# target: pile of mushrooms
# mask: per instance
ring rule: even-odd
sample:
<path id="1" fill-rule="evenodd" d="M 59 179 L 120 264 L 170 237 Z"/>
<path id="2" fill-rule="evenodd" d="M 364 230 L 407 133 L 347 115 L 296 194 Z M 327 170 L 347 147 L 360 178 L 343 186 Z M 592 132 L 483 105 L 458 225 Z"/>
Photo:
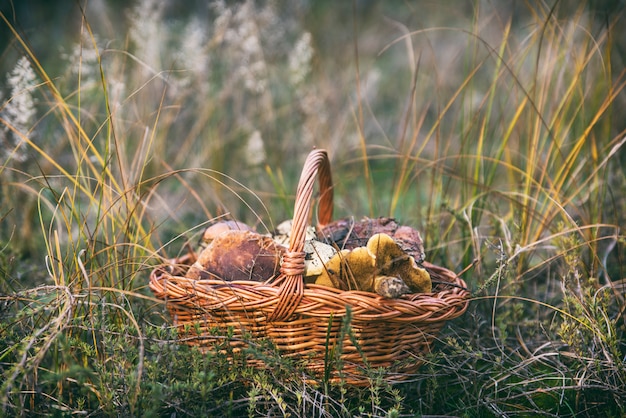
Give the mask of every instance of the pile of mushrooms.
<path id="1" fill-rule="evenodd" d="M 427 270 L 420 266 L 424 258 L 424 250 L 419 232 L 407 226 L 400 226 L 391 218 L 364 219 L 357 222 L 347 219 L 336 221 L 318 230 L 311 226 L 306 232 L 304 249 L 306 253 L 304 278 L 306 282 L 340 289 L 373 292 L 387 298 L 397 298 L 405 294 L 430 292 L 432 288 L 431 278 Z M 278 276 L 282 257 L 289 245 L 291 220 L 280 224 L 272 234 L 260 234 L 246 224 L 236 221 L 220 221 L 207 228 L 202 237 L 196 260 L 186 273 L 186 277 L 194 279 L 210 278 L 231 281 L 239 280 L 268 281 Z"/>
<path id="2" fill-rule="evenodd" d="M 421 293 L 430 292 L 432 287 L 430 276 L 426 270 L 418 266 L 414 258 L 406 253 L 395 241 L 392 237 L 384 233 L 378 233 L 369 238 L 366 246 L 340 251 L 326 263 L 324 271 L 320 274 L 314 283 L 346 290 L 357 290 L 375 292 L 387 298 L 395 298 L 408 293 Z"/>

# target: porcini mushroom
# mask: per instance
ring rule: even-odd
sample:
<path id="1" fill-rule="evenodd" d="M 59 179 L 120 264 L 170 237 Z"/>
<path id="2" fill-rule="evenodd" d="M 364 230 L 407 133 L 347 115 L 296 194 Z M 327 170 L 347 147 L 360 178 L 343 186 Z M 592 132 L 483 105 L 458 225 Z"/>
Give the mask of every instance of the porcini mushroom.
<path id="1" fill-rule="evenodd" d="M 232 230 L 247 231 L 253 231 L 253 228 L 244 223 L 234 220 L 225 220 L 223 221 L 218 221 L 206 228 L 200 241 L 200 250 L 206 248 L 213 240 L 219 236 L 224 233 Z"/>
<path id="2" fill-rule="evenodd" d="M 196 261 L 187 272 L 186 277 L 193 279 L 203 279 L 207 278 L 220 279 L 227 281 L 243 280 L 264 281 L 271 279 L 279 274 L 281 256 L 286 251 L 285 247 L 275 242 L 269 237 L 252 231 L 228 230 L 216 236 L 200 254 Z"/>

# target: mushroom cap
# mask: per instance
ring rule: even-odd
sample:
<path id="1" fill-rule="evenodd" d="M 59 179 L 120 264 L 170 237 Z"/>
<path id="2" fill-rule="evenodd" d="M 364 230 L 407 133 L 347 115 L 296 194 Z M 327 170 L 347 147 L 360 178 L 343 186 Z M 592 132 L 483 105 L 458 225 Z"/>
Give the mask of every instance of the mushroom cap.
<path id="1" fill-rule="evenodd" d="M 294 221 L 290 219 L 282 222 L 278 225 L 272 235 L 275 241 L 282 245 L 289 246 L 293 222 Z M 315 228 L 311 226 L 307 226 L 305 233 L 305 240 L 311 240 L 316 239 L 316 232 Z"/>
<path id="2" fill-rule="evenodd" d="M 379 233 L 371 236 L 367 243 L 367 249 L 376 259 L 376 265 L 381 270 L 390 268 L 392 264 L 399 262 L 403 259 L 409 257 L 399 246 L 392 237 L 384 233 Z"/>
<path id="3" fill-rule="evenodd" d="M 271 238 L 252 231 L 228 230 L 215 237 L 211 242 L 200 254 L 196 261 L 187 272 L 186 277 L 196 279 L 214 278 L 229 281 L 242 280 L 265 281 L 279 275 L 281 257 L 287 249 L 275 242 Z"/>
<path id="4" fill-rule="evenodd" d="M 345 290 L 345 287 L 342 286 L 341 274 L 343 266 L 344 259 L 350 251 L 348 250 L 343 250 L 338 252 L 326 262 L 323 270 L 317 278 L 315 284 L 327 286 Z"/>
<path id="5" fill-rule="evenodd" d="M 375 260 L 369 253 L 366 248 L 363 247 L 352 250 L 343 250 L 335 254 L 326 264 L 324 270 L 318 277 L 315 283 L 333 287 L 343 290 L 371 290 L 376 271 Z"/>
<path id="6" fill-rule="evenodd" d="M 234 220 L 226 220 L 224 221 L 219 221 L 213 224 L 206 228 L 201 239 L 200 245 L 204 248 L 212 242 L 216 238 L 222 234 L 228 231 L 234 230 L 247 231 L 253 231 L 253 228 L 244 223 Z"/>
<path id="7" fill-rule="evenodd" d="M 358 247 L 349 252 L 345 258 L 344 279 L 347 283 L 348 289 L 355 290 L 372 291 L 374 285 L 373 281 L 377 272 L 376 263 L 376 259 L 366 247 Z"/>
<path id="8" fill-rule="evenodd" d="M 335 248 L 327 244 L 314 240 L 306 240 L 304 246 L 304 252 L 306 253 L 305 260 L 305 272 L 304 276 L 310 279 L 310 280 L 323 273 L 325 269 L 325 265 L 337 252 Z"/>
<path id="9" fill-rule="evenodd" d="M 377 270 L 380 275 L 399 277 L 405 282 L 413 293 L 426 293 L 432 291 L 432 283 L 429 273 L 424 269 L 418 266 L 413 256 L 407 254 L 393 238 L 386 234 L 376 234 L 369 239 L 367 246 L 368 250 L 376 256 L 376 264 Z"/>

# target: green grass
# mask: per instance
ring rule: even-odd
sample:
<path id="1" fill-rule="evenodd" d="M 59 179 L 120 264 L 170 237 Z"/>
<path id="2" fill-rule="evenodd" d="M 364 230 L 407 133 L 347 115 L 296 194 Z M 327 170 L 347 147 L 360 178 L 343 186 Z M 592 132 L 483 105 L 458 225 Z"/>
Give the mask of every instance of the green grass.
<path id="1" fill-rule="evenodd" d="M 280 1 L 278 6 L 250 3 L 185 10 L 168 3 L 161 9 L 93 9 L 89 2 L 72 17 L 76 24 L 57 31 L 59 50 L 52 50 L 43 30 L 26 29 L 4 8 L 0 23 L 10 39 L 0 53 L 0 139 L 0 415 L 235 416 L 624 416 L 626 391 L 625 296 L 626 224 L 624 31 L 624 11 L 609 3 L 562 1 L 516 5 L 515 10 L 487 2 L 464 2 L 455 7 L 422 1 L 412 4 L 373 3 L 369 9 L 323 2 L 302 6 Z M 446 325 L 422 368 L 402 384 L 389 385 L 371 370 L 371 388 L 329 385 L 279 355 L 267 341 L 253 341 L 245 355 L 231 353 L 227 343 L 205 354 L 179 343 L 163 303 L 153 297 L 147 286 L 150 269 L 164 259 L 185 252 L 209 221 L 227 214 L 265 231 L 291 216 L 296 183 L 304 158 L 313 146 L 329 149 L 334 176 L 336 217 L 388 215 L 423 231 L 428 260 L 461 273 L 474 294 L 467 313 Z M 262 359 L 272 367 L 258 371 L 246 361 L 249 357 Z"/>

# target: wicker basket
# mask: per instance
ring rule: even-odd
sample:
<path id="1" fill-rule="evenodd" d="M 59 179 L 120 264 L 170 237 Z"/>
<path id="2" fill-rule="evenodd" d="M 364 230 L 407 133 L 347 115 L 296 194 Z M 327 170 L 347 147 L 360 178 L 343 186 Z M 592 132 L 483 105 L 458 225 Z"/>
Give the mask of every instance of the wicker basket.
<path id="1" fill-rule="evenodd" d="M 449 270 L 424 262 L 422 266 L 430 272 L 434 285 L 433 292 L 407 295 L 397 299 L 386 299 L 374 293 L 359 291 L 345 291 L 303 282 L 305 255 L 303 251 L 315 180 L 320 182 L 318 213 L 319 225 L 331 222 L 333 202 L 331 173 L 326 150 L 313 150 L 306 160 L 297 190 L 290 245 L 283 257 L 279 276 L 270 282 L 230 281 L 210 279 L 194 280 L 183 276 L 195 259 L 192 253 L 155 268 L 150 277 L 150 287 L 157 297 L 164 300 L 181 338 L 187 344 L 208 348 L 216 343 L 215 330 L 229 331 L 231 348 L 238 350 L 246 346 L 245 339 L 270 338 L 283 355 L 298 357 L 314 375 L 329 374 L 328 348 L 341 347 L 341 368 L 330 373 L 331 381 L 341 380 L 349 384 L 369 385 L 365 372 L 367 368 L 385 368 L 384 378 L 391 383 L 406 379 L 419 368 L 434 339 L 446 321 L 460 316 L 467 308 L 469 295 L 465 282 Z M 340 331 L 346 315 L 351 315 L 350 332 L 347 336 Z M 253 364 L 263 366 L 262 361 L 252 359 Z"/>

